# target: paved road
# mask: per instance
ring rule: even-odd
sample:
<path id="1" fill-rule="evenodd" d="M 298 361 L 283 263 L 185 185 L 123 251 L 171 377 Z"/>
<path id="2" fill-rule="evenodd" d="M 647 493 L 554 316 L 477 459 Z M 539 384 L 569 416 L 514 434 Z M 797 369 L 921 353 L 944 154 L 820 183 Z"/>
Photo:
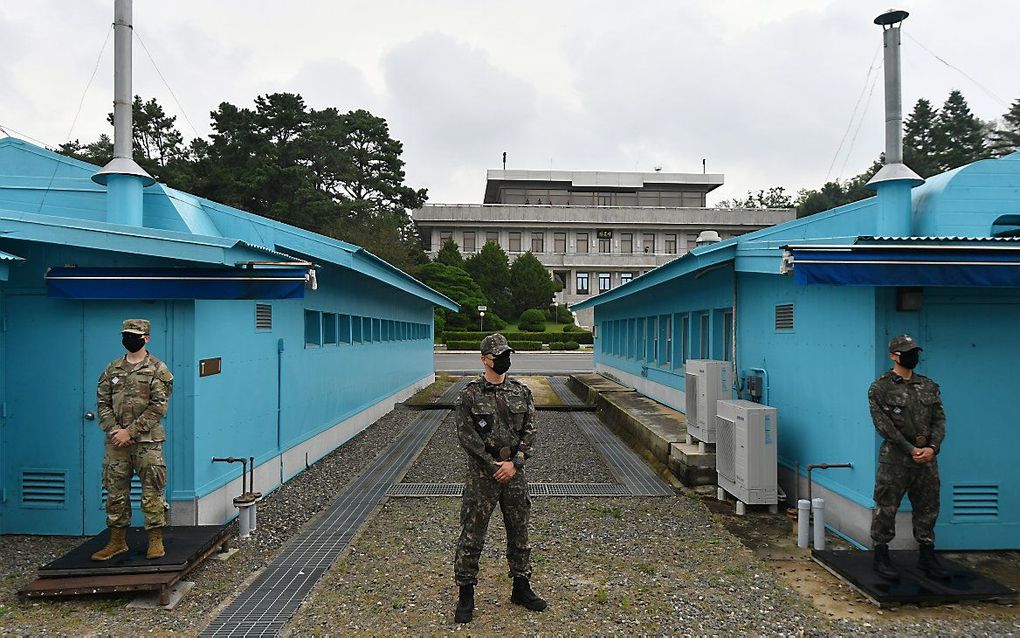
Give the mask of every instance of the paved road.
<path id="1" fill-rule="evenodd" d="M 573 372 L 589 372 L 593 370 L 593 358 L 591 353 L 522 353 L 513 354 L 511 372 L 515 374 L 563 374 Z M 480 372 L 481 366 L 478 353 L 435 353 L 435 369 L 440 372 L 450 372 L 466 374 Z"/>

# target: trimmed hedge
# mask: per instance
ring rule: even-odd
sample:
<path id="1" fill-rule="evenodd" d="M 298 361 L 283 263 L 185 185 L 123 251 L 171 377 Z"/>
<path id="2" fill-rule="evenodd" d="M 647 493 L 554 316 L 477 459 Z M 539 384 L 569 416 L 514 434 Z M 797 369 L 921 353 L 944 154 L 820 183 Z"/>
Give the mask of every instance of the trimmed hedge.
<path id="1" fill-rule="evenodd" d="M 516 351 L 535 351 L 542 350 L 543 345 L 541 341 L 520 341 L 510 340 L 508 345 Z M 456 341 L 446 340 L 447 350 L 459 350 L 478 351 L 480 348 L 480 341 Z"/>
<path id="2" fill-rule="evenodd" d="M 550 343 L 550 350 L 560 350 L 569 351 L 578 350 L 580 346 L 577 342 L 573 341 L 569 341 L 565 342 L 554 342 Z"/>
<path id="3" fill-rule="evenodd" d="M 503 332 L 509 341 L 538 341 L 545 344 L 554 338 L 563 338 L 562 333 L 558 334 L 554 332 L 549 333 L 537 332 Z M 482 339 L 490 333 L 486 332 L 447 331 L 444 335 L 444 342 L 457 341 L 470 341 L 474 340 L 476 344 L 472 349 L 478 348 Z M 569 339 L 580 344 L 593 344 L 593 339 L 592 333 L 585 331 L 570 333 Z"/>
<path id="4" fill-rule="evenodd" d="M 566 333 L 577 332 L 583 332 L 582 328 L 575 324 L 571 323 L 563 326 L 562 332 Z"/>

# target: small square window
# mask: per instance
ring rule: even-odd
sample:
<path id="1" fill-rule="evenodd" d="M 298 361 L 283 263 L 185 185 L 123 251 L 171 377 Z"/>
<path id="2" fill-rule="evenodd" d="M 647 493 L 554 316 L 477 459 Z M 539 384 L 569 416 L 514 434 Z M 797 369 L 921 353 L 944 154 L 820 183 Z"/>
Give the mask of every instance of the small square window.
<path id="1" fill-rule="evenodd" d="M 321 312 L 312 310 L 305 310 L 305 343 L 306 347 L 319 347 L 322 343 L 322 335 Z"/>

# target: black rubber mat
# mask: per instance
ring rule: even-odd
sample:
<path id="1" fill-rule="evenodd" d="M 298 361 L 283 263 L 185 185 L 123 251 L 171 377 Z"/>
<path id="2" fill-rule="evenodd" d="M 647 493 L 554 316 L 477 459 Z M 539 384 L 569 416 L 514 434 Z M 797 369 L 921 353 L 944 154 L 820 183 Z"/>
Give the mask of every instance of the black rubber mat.
<path id="1" fill-rule="evenodd" d="M 129 551 L 114 557 L 107 561 L 92 561 L 91 555 L 105 546 L 109 538 L 109 530 L 105 530 L 54 561 L 40 568 L 38 572 L 40 577 L 75 576 L 180 571 L 195 557 L 204 552 L 219 539 L 223 526 L 209 525 L 205 526 L 177 526 L 163 528 L 165 554 L 162 558 L 149 560 L 145 557 L 147 546 L 147 532 L 141 528 L 129 528 L 127 536 Z"/>
<path id="2" fill-rule="evenodd" d="M 890 551 L 891 558 L 902 574 L 898 582 L 886 581 L 872 570 L 873 553 L 867 551 L 825 550 L 811 552 L 814 559 L 848 582 L 864 595 L 881 606 L 889 606 L 897 604 L 930 604 L 986 600 L 1007 600 L 1016 598 L 1016 592 L 992 579 L 977 573 L 960 564 L 940 555 L 939 560 L 952 575 L 948 581 L 933 580 L 924 575 L 916 566 L 918 553 L 914 551 L 902 550 Z"/>

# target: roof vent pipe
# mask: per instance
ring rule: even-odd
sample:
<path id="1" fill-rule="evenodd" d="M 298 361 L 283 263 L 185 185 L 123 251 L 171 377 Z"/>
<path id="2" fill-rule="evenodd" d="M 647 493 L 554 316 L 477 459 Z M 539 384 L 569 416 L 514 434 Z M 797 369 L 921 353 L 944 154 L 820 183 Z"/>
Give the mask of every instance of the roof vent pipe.
<path id="1" fill-rule="evenodd" d="M 133 35 L 132 0 L 115 0 L 114 38 L 115 44 L 114 77 L 114 158 L 92 177 L 93 181 L 107 186 L 107 222 L 125 225 L 143 226 L 142 188 L 156 183 L 154 179 L 133 160 L 132 91 L 132 41 Z"/>
<path id="2" fill-rule="evenodd" d="M 904 237 L 912 235 L 912 210 L 910 190 L 925 181 L 903 163 L 902 134 L 902 97 L 900 55 L 900 26 L 909 14 L 901 10 L 891 10 L 875 18 L 874 23 L 883 27 L 884 59 L 886 143 L 884 165 L 867 184 L 877 192 L 878 210 L 876 233 L 880 236 Z"/>
<path id="3" fill-rule="evenodd" d="M 722 240 L 718 232 L 713 230 L 705 230 L 699 234 L 695 242 L 698 247 L 719 242 Z"/>

